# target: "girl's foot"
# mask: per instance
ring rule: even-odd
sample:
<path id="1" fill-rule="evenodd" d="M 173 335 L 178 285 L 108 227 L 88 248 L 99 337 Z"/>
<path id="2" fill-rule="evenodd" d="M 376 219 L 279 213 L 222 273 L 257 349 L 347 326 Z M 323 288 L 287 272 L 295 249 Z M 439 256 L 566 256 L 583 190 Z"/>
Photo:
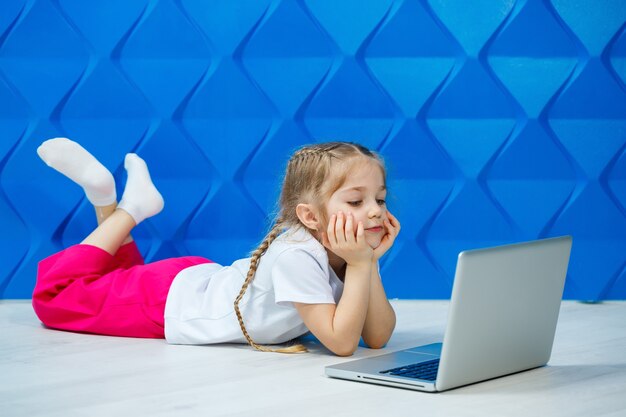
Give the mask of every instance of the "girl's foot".
<path id="1" fill-rule="evenodd" d="M 131 215 L 137 224 L 146 219 L 159 213 L 164 208 L 164 200 L 154 185 L 152 181 L 145 161 L 135 154 L 131 153 L 126 155 L 124 165 L 128 173 L 128 177 L 125 189 L 118 207 Z"/>
<path id="2" fill-rule="evenodd" d="M 77 143 L 66 138 L 55 138 L 43 142 L 37 150 L 38 156 L 49 166 L 71 179 L 83 188 L 88 199 L 94 206 L 106 206 L 116 202 L 116 194 L 114 178 L 110 172 L 90 153 Z"/>

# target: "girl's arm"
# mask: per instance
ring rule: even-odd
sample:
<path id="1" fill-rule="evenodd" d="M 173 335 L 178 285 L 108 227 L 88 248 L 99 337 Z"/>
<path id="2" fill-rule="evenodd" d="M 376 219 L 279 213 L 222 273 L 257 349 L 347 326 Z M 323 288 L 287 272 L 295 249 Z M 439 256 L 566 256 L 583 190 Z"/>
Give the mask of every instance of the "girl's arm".
<path id="1" fill-rule="evenodd" d="M 363 341 L 371 348 L 378 349 L 384 347 L 390 338 L 395 327 L 396 321 L 395 313 L 387 298 L 386 294 L 384 290 L 379 272 L 377 263 L 374 263 L 371 269 L 370 294 L 367 313 L 363 328 L 362 335 Z"/>
<path id="2" fill-rule="evenodd" d="M 366 318 L 370 296 L 372 267 L 375 253 L 365 240 L 365 235 L 363 224 L 359 222 L 354 233 L 354 219 L 351 214 L 345 215 L 340 211 L 337 215 L 332 215 L 327 230 L 323 235 L 323 244 L 346 262 L 346 268 L 343 294 L 338 304 L 310 304 L 294 303 L 303 321 L 309 330 L 329 349 L 334 353 L 341 356 L 350 356 L 357 348 Z"/>
<path id="3" fill-rule="evenodd" d="M 350 356 L 356 351 L 367 315 L 368 301 L 370 297 L 371 263 L 367 265 L 348 265 L 346 269 L 344 291 L 338 304 L 310 304 L 294 303 L 303 321 L 309 330 L 319 339 L 321 343 L 338 356 Z"/>
<path id="4" fill-rule="evenodd" d="M 367 313 L 362 333 L 363 341 L 371 348 L 382 348 L 388 341 L 395 327 L 396 319 L 395 313 L 388 300 L 382 284 L 378 266 L 378 259 L 391 248 L 400 230 L 400 222 L 389 212 L 387 212 L 388 219 L 384 223 L 387 233 L 379 245 L 374 251 L 374 261 L 371 269 L 370 294 Z"/>

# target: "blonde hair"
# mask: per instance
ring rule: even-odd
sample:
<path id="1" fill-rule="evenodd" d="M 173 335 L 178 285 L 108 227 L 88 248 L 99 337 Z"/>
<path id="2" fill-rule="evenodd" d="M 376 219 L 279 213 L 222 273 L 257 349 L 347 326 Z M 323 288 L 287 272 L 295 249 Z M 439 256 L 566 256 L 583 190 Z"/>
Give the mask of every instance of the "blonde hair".
<path id="1" fill-rule="evenodd" d="M 284 353 L 299 353 L 308 351 L 303 345 L 299 344 L 283 348 L 273 349 L 255 343 L 247 331 L 239 308 L 239 304 L 255 275 L 260 259 L 275 239 L 288 227 L 304 227 L 297 216 L 296 209 L 297 205 L 304 202 L 314 204 L 320 209 L 323 224 L 328 222 L 325 216 L 325 203 L 330 197 L 344 182 L 356 162 L 376 162 L 382 171 L 384 181 L 386 175 L 382 159 L 375 153 L 361 145 L 347 142 L 326 142 L 302 147 L 294 153 L 288 162 L 280 194 L 278 212 L 271 229 L 256 249 L 251 253 L 250 266 L 246 278 L 238 295 L 234 302 L 234 307 L 243 335 L 251 346 L 260 351 Z"/>

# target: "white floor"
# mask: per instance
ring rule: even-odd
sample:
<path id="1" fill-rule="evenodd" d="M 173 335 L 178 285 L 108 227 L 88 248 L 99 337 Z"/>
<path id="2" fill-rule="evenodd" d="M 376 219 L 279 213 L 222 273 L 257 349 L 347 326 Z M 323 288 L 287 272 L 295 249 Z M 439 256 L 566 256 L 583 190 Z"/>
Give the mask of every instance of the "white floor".
<path id="1" fill-rule="evenodd" d="M 599 304 L 563 303 L 551 360 L 546 367 L 437 394 L 430 394 L 332 379 L 324 376 L 324 366 L 350 359 L 335 357 L 313 340 L 306 341 L 312 353 L 297 355 L 286 355 L 256 352 L 245 346 L 173 346 L 164 341 L 85 335 L 43 329 L 33 313 L 29 301 L 0 301 L 0 416 L 171 416 L 175 415 L 214 416 L 403 416 L 626 416 L 626 302 L 610 302 Z M 442 301 L 393 301 L 399 319 L 397 329 L 387 348 L 381 351 L 360 348 L 354 357 L 362 357 L 441 340 L 449 302 Z"/>

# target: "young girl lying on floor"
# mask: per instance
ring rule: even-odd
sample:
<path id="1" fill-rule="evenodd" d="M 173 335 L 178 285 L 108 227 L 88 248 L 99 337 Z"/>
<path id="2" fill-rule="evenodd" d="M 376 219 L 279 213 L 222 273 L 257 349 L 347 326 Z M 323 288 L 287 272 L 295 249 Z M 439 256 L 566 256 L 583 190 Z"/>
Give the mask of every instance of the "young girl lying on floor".
<path id="1" fill-rule="evenodd" d="M 45 141 L 38 149 L 39 156 L 50 166 L 82 186 L 98 217 L 98 227 L 81 242 L 40 261 L 32 305 L 40 320 L 49 328 L 117 336 L 164 338 L 171 344 L 248 343 L 258 350 L 288 353 L 306 351 L 301 344 L 276 349 L 261 345 L 285 343 L 310 331 L 330 350 L 339 356 L 352 355 L 361 339 L 371 348 L 381 348 L 388 342 L 395 325 L 395 314 L 386 297 L 379 273 L 378 260 L 392 247 L 401 225 L 386 207 L 386 173 L 382 160 L 374 153 L 357 143 L 333 142 L 305 146 L 295 152 L 288 162 L 279 202 L 279 211 L 272 228 L 250 258 L 241 259 L 228 266 L 219 265 L 207 259 L 193 256 L 178 257 L 145 264 L 130 234 L 131 230 L 142 221 L 159 213 L 164 205 L 162 197 L 154 185 L 145 162 L 135 154 L 127 154 L 125 160 L 128 179 L 121 200 L 117 205 L 114 179 L 110 172 L 79 144 L 63 137 Z"/>

